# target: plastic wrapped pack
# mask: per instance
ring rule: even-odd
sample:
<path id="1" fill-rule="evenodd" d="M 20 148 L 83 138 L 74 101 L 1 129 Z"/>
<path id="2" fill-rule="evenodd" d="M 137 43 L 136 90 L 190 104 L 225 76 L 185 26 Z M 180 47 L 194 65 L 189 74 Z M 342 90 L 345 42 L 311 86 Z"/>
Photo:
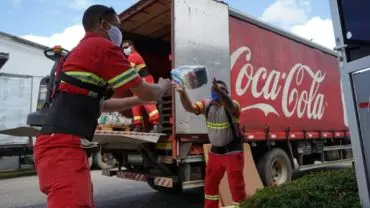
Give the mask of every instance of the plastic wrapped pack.
<path id="1" fill-rule="evenodd" d="M 172 80 L 188 89 L 195 89 L 207 84 L 208 80 L 208 74 L 207 70 L 205 66 L 191 65 L 185 65 L 187 66 L 183 66 L 173 69 L 172 68 L 171 74 Z"/>
<path id="2" fill-rule="evenodd" d="M 119 113 L 118 112 L 115 112 L 111 113 L 102 113 L 102 114 L 98 120 L 98 124 L 102 129 L 107 128 L 125 128 L 131 125 L 132 124 L 132 120 L 123 116 Z"/>

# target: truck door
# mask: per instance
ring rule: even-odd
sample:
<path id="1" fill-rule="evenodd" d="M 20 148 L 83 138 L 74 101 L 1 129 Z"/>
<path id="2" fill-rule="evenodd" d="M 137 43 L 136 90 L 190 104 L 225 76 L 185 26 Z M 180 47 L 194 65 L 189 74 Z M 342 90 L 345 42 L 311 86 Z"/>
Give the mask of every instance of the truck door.
<path id="1" fill-rule="evenodd" d="M 230 60 L 229 45 L 229 8 L 227 4 L 213 0 L 173 0 L 172 32 L 173 36 L 172 45 L 172 53 L 174 56 L 172 66 L 174 68 L 184 65 L 202 65 L 206 66 L 209 74 L 208 80 L 208 84 L 194 90 L 188 90 L 189 97 L 193 101 L 198 101 L 210 97 L 210 88 L 213 77 L 223 80 L 230 86 L 230 75 L 229 64 Z M 182 105 L 179 97 L 177 93 L 174 99 L 175 112 L 175 133 L 180 134 L 203 134 L 207 133 L 204 116 L 197 116 L 187 113 Z"/>
<path id="2" fill-rule="evenodd" d="M 32 104 L 32 77 L 28 76 L 7 74 L 0 73 L 0 130 L 22 127 L 26 125 L 26 119 L 27 115 L 31 112 Z M 28 142 L 28 137 L 16 137 L 8 135 L 4 135 L 0 134 L 0 144 L 8 143 L 12 144 L 15 143 L 21 143 L 23 144 Z"/>
<path id="3" fill-rule="evenodd" d="M 330 0 L 336 43 L 337 45 L 336 50 L 341 54 L 340 61 L 342 82 L 348 120 L 351 135 L 351 140 L 355 161 L 356 173 L 361 203 L 363 207 L 370 207 L 369 181 L 370 179 L 370 108 L 370 86 L 369 82 L 370 78 L 370 27 L 368 23 L 370 16 L 369 10 L 370 2 L 367 1 Z"/>

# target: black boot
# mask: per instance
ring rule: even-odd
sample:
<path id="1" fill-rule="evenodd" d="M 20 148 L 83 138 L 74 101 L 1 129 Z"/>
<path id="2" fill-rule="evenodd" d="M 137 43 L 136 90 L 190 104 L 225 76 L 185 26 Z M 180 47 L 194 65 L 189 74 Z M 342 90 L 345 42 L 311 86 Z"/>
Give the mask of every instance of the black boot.
<path id="1" fill-rule="evenodd" d="M 142 125 L 139 125 L 135 126 L 136 127 L 132 130 L 135 132 L 143 132 L 144 130 Z"/>
<path id="2" fill-rule="evenodd" d="M 161 133 L 162 132 L 162 128 L 161 125 L 157 124 L 155 125 L 153 125 L 153 129 L 149 132 L 154 133 Z"/>

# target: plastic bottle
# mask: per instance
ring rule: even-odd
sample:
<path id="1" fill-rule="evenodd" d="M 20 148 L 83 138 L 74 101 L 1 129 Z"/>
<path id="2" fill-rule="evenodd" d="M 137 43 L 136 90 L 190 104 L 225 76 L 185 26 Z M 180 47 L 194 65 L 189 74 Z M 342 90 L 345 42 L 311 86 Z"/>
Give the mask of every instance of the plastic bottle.
<path id="1" fill-rule="evenodd" d="M 207 84 L 208 80 L 208 74 L 207 70 L 205 66 L 193 65 L 186 65 L 171 70 L 171 74 L 172 80 L 188 89 L 195 89 Z"/>

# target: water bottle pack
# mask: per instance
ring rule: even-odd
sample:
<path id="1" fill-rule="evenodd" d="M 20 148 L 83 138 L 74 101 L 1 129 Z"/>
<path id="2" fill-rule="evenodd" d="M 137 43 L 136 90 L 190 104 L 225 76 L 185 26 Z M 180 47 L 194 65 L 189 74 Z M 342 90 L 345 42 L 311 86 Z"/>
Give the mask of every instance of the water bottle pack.
<path id="1" fill-rule="evenodd" d="M 185 65 L 187 66 L 183 66 L 173 69 L 172 68 L 171 74 L 172 80 L 188 89 L 195 89 L 207 84 L 208 80 L 208 74 L 207 70 L 205 66 L 191 65 Z"/>

